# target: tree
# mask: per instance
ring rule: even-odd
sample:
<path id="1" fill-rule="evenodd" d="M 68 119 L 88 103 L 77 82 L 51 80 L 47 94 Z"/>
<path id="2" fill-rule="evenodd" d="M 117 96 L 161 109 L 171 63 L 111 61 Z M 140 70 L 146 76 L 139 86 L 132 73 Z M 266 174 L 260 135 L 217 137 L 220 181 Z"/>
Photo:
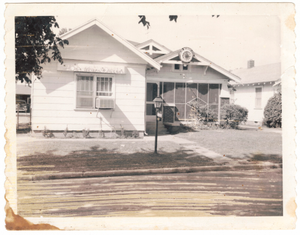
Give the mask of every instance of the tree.
<path id="1" fill-rule="evenodd" d="M 71 30 L 71 28 L 67 29 L 68 28 L 63 28 L 59 31 L 58 36 L 62 35 Z"/>
<path id="2" fill-rule="evenodd" d="M 58 60 L 62 65 L 63 61 L 59 50 L 59 46 L 63 48 L 65 44 L 69 45 L 67 40 L 63 40 L 57 36 L 53 31 L 53 27 L 60 28 L 54 16 L 39 16 L 37 17 L 15 17 L 15 50 L 16 80 L 23 82 L 31 83 L 30 74 L 34 73 L 39 80 L 41 77 L 41 72 L 43 68 L 41 65 L 47 63 L 51 62 L 51 59 Z"/>
<path id="3" fill-rule="evenodd" d="M 150 22 L 146 20 L 146 16 L 144 15 L 139 15 L 138 17 L 140 18 L 140 22 L 139 20 L 138 24 L 140 23 L 144 24 L 142 25 L 147 27 L 148 30 L 150 26 Z M 176 15 L 169 15 L 169 20 L 172 21 L 174 20 L 176 23 L 177 21 L 178 16 Z"/>

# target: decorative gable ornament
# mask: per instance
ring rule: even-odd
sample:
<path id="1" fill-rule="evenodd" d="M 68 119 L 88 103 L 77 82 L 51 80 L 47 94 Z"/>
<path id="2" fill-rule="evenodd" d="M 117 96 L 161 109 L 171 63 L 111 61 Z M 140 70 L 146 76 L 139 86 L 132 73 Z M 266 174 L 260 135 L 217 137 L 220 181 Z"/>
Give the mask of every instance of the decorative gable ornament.
<path id="1" fill-rule="evenodd" d="M 188 47 L 184 47 L 179 53 L 179 56 L 180 60 L 184 63 L 182 64 L 186 64 L 190 63 L 195 55 L 192 49 Z"/>

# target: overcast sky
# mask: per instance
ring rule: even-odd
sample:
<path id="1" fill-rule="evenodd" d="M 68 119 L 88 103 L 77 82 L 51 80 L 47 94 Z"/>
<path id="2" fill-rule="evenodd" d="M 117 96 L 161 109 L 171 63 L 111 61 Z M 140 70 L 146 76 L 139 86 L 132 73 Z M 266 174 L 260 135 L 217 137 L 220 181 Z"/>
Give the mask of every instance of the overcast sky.
<path id="1" fill-rule="evenodd" d="M 147 14 L 146 18 L 151 24 L 149 29 L 138 23 L 139 19 L 138 14 L 130 14 L 127 12 L 116 14 L 114 8 L 105 9 L 105 13 L 100 11 L 98 15 L 93 14 L 89 15 L 88 14 L 72 16 L 71 11 L 66 15 L 56 15 L 56 18 L 61 28 L 74 28 L 96 17 L 104 24 L 117 34 L 125 39 L 131 40 L 137 42 L 143 42 L 149 39 L 153 39 L 159 43 L 172 50 L 176 50 L 183 47 L 191 47 L 194 51 L 224 68 L 229 70 L 233 70 L 239 68 L 245 68 L 249 59 L 255 60 L 255 66 L 280 62 L 280 21 L 278 17 L 270 15 L 266 16 L 244 15 L 246 16 L 225 15 L 221 15 L 217 18 L 210 15 L 203 15 L 179 14 L 177 23 L 169 21 L 168 14 L 164 15 L 160 13 L 159 15 Z"/>

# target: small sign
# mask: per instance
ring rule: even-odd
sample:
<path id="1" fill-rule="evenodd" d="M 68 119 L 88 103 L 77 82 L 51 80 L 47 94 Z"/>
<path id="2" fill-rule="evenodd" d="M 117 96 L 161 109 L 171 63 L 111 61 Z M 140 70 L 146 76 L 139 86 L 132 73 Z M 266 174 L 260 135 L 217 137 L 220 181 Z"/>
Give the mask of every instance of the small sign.
<path id="1" fill-rule="evenodd" d="M 91 64 L 73 63 L 67 63 L 69 62 L 62 64 L 58 64 L 58 70 L 68 71 L 83 72 L 93 72 L 102 73 L 121 74 L 125 74 L 125 67 L 123 66 L 111 66 L 95 64 Z"/>

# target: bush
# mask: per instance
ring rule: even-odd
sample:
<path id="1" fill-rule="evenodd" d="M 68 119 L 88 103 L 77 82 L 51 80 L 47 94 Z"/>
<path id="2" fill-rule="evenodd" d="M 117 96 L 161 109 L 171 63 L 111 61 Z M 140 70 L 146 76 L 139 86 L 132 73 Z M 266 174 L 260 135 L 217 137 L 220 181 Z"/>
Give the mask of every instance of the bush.
<path id="1" fill-rule="evenodd" d="M 197 102 L 191 102 L 190 105 L 192 108 L 189 117 L 194 120 L 198 120 L 198 121 L 207 123 L 208 122 L 212 122 L 217 120 L 218 119 L 218 115 L 217 111 L 213 109 L 209 109 L 209 107 L 208 105 L 204 105 Z"/>
<path id="2" fill-rule="evenodd" d="M 278 93 L 276 94 L 268 100 L 268 102 L 264 110 L 264 117 L 263 124 L 267 126 L 268 127 L 281 127 L 282 115 L 282 100 L 281 93 Z"/>
<path id="3" fill-rule="evenodd" d="M 190 125 L 195 129 L 211 129 L 217 126 L 213 124 L 218 120 L 218 115 L 217 110 L 213 110 L 209 109 L 207 105 L 201 105 L 196 102 L 191 104 L 192 108 L 190 115 L 190 119 L 194 121 Z M 221 119 L 220 126 L 223 128 L 237 128 L 241 122 L 246 122 L 248 117 L 248 110 L 245 108 L 238 105 L 230 104 L 226 104 L 221 107 Z"/>
<path id="4" fill-rule="evenodd" d="M 223 128 L 237 128 L 240 123 L 242 122 L 246 122 L 248 117 L 248 110 L 245 108 L 239 105 L 231 104 L 227 104 L 221 107 L 221 119 L 220 126 Z"/>

